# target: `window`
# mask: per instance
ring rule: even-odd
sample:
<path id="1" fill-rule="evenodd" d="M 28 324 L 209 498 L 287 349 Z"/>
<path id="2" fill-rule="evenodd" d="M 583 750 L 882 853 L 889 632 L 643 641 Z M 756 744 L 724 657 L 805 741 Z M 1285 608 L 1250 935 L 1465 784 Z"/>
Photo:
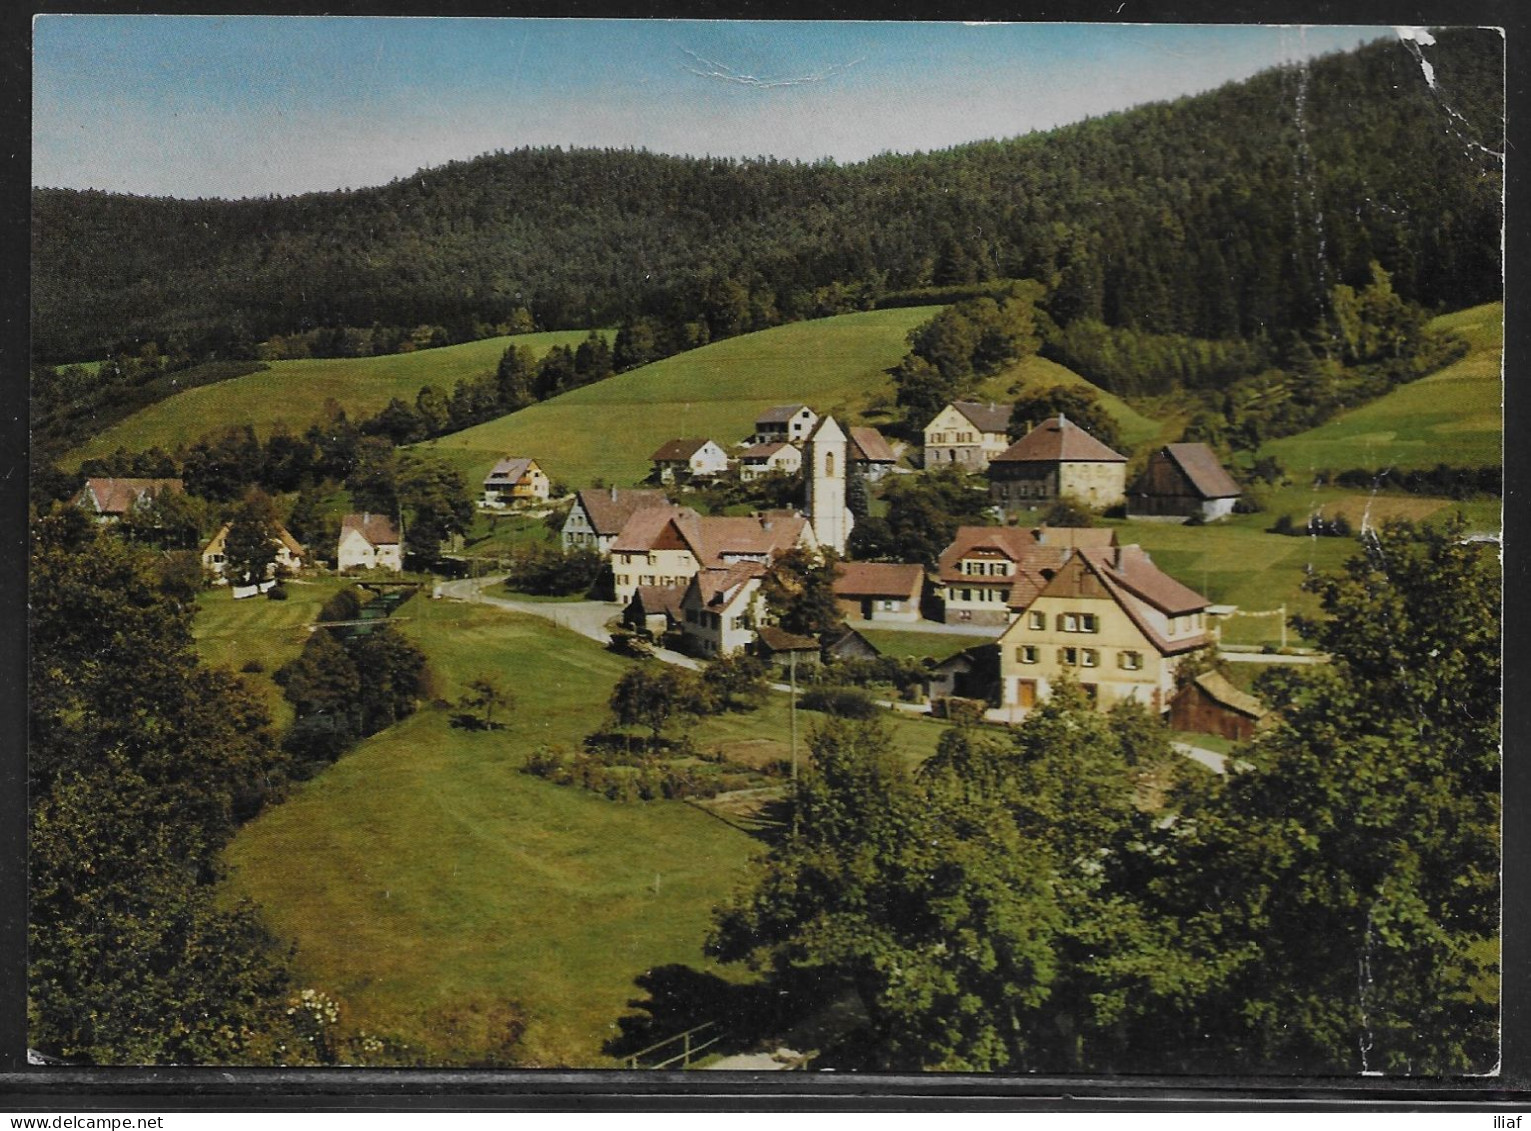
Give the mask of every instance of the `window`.
<path id="1" fill-rule="evenodd" d="M 880 602 L 880 608 L 884 611 L 896 611 L 899 603 L 895 600 L 885 599 Z"/>
<path id="2" fill-rule="evenodd" d="M 1081 650 L 1081 666 L 1086 667 L 1094 667 L 1098 666 L 1098 650 L 1091 648 L 1085 648 Z"/>
<path id="3" fill-rule="evenodd" d="M 651 586 L 655 584 L 655 579 L 653 575 L 641 575 L 639 581 L 639 585 Z"/>
<path id="4" fill-rule="evenodd" d="M 1074 613 L 1064 613 L 1059 615 L 1058 620 L 1058 626 L 1059 630 L 1069 632 L 1076 632 L 1080 631 L 1078 614 Z"/>
<path id="5" fill-rule="evenodd" d="M 1081 615 L 1081 631 L 1094 633 L 1099 631 L 1098 618 L 1096 614 L 1087 613 Z"/>
<path id="6" fill-rule="evenodd" d="M 1078 654 L 1079 649 L 1072 647 L 1065 647 L 1059 649 L 1059 654 L 1060 662 L 1067 666 L 1077 666 L 1079 661 Z"/>
<path id="7" fill-rule="evenodd" d="M 972 590 L 965 588 L 960 590 L 959 591 L 959 599 L 965 601 L 969 601 L 973 598 L 971 596 Z"/>
<path id="8" fill-rule="evenodd" d="M 1045 628 L 1046 620 L 1045 614 L 1039 611 L 1034 611 L 1029 614 L 1028 627 L 1033 630 L 1041 630 Z"/>
<path id="9" fill-rule="evenodd" d="M 1118 665 L 1125 670 L 1140 670 L 1143 665 L 1142 653 L 1135 651 L 1123 651 L 1118 654 Z"/>
<path id="10" fill-rule="evenodd" d="M 1034 664 L 1038 662 L 1038 650 L 1036 646 L 1030 645 L 1023 645 L 1016 649 L 1016 661 L 1023 664 Z"/>
<path id="11" fill-rule="evenodd" d="M 834 477 L 835 473 L 834 456 L 834 452 L 826 452 L 824 465 L 825 469 L 824 473 L 826 477 Z"/>

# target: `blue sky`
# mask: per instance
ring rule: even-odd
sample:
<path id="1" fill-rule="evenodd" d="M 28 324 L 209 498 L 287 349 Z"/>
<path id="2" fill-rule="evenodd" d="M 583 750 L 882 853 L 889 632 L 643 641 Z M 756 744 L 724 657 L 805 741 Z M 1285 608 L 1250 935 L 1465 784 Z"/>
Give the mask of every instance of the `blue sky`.
<path id="1" fill-rule="evenodd" d="M 526 145 L 643 147 L 657 152 L 855 161 L 879 152 L 929 150 L 986 138 L 1014 136 L 1141 103 L 1206 90 L 1272 66 L 1394 34 L 1389 28 L 955 23 L 514 20 L 421 18 L 101 16 L 37 16 L 34 25 L 33 184 L 156 195 L 240 197 L 375 185 L 443 162 Z"/>

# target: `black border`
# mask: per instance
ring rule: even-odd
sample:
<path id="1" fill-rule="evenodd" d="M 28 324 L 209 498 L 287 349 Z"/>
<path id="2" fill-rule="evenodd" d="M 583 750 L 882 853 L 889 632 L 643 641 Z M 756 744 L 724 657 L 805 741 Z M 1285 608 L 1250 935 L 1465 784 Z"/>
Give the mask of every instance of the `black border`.
<path id="1" fill-rule="evenodd" d="M 1531 1103 L 1531 931 L 1525 882 L 1531 835 L 1523 817 L 1531 771 L 1520 754 L 1528 736 L 1527 696 L 1509 693 L 1505 707 L 1505 906 L 1502 1064 L 1497 1078 L 1372 1081 L 1348 1078 L 863 1076 L 821 1074 L 374 1070 L 74 1069 L 28 1065 L 25 1050 L 25 587 L 30 139 L 31 17 L 40 12 L 112 13 L 397 15 L 646 18 L 989 20 L 1164 23 L 1469 24 L 1506 29 L 1508 156 L 1527 152 L 1527 17 L 1514 0 L 1434 0 L 1401 4 L 1376 0 L 1040 0 L 1028 4 L 942 0 L 895 0 L 879 5 L 856 0 L 737 0 L 705 5 L 692 0 L 527 0 L 501 5 L 479 0 L 337 0 L 330 4 L 282 0 L 263 4 L 176 0 L 36 4 L 0 13 L 0 301 L 0 490 L 0 1111 L 249 1111 L 898 1111 L 911 1110 L 1081 1112 L 1403 1111 L 1515 1111 Z M 1520 198 L 1525 182 L 1517 160 L 1506 167 L 1505 687 L 1519 690 L 1531 669 L 1518 647 L 1526 620 L 1528 563 L 1519 553 L 1528 484 L 1528 453 L 1512 441 L 1531 429 L 1531 410 L 1517 380 L 1531 346 L 1521 285 L 1531 232 Z"/>

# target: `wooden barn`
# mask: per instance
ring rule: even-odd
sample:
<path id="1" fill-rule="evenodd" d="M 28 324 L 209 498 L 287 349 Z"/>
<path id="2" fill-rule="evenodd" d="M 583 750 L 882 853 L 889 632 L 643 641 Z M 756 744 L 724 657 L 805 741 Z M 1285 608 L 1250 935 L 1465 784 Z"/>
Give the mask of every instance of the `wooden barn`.
<path id="1" fill-rule="evenodd" d="M 1178 443 L 1168 445 L 1154 452 L 1129 495 L 1129 512 L 1135 515 L 1158 516 L 1199 516 L 1208 521 L 1230 514 L 1242 490 L 1219 462 L 1214 452 L 1204 443 Z"/>
<path id="2" fill-rule="evenodd" d="M 1215 735 L 1236 741 L 1247 741 L 1268 723 L 1271 713 L 1256 697 L 1237 688 L 1220 673 L 1212 671 L 1203 673 L 1177 692 L 1170 701 L 1169 724 L 1172 730 Z"/>

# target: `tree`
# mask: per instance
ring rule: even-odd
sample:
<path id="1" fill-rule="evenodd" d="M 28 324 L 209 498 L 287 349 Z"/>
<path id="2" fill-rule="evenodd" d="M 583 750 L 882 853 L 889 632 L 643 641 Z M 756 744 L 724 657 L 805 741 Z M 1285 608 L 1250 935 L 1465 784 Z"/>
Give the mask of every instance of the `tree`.
<path id="1" fill-rule="evenodd" d="M 960 467 L 948 466 L 930 470 L 919 476 L 900 477 L 888 483 L 883 492 L 889 508 L 886 517 L 886 543 L 876 556 L 899 561 L 917 561 L 933 568 L 960 525 L 981 525 L 989 523 L 987 491 Z M 858 557 L 871 556 L 871 547 L 856 550 Z M 862 547 L 852 530 L 852 546 Z"/>
<path id="2" fill-rule="evenodd" d="M 499 677 L 492 675 L 480 675 L 469 682 L 466 690 L 459 700 L 459 707 L 473 719 L 479 729 L 495 729 L 493 714 L 497 707 L 509 707 L 513 702 L 513 697 Z M 482 718 L 475 717 L 474 712 L 482 712 Z"/>
<path id="3" fill-rule="evenodd" d="M 503 353 L 496 369 L 497 394 L 500 410 L 507 413 L 517 411 L 535 402 L 536 396 L 534 389 L 536 370 L 536 358 L 529 346 L 512 344 Z"/>
<path id="4" fill-rule="evenodd" d="M 751 711 L 759 706 L 767 691 L 767 665 L 757 657 L 744 652 L 738 652 L 731 655 L 720 655 L 709 661 L 701 670 L 702 685 L 717 710 Z"/>
<path id="5" fill-rule="evenodd" d="M 618 726 L 645 726 L 650 730 L 652 744 L 658 745 L 665 728 L 677 714 L 704 714 L 704 700 L 699 681 L 693 672 L 670 665 L 642 664 L 626 671 L 614 688 L 608 704 Z"/>
<path id="6" fill-rule="evenodd" d="M 827 552 L 819 557 L 799 547 L 794 547 L 777 556 L 768 568 L 760 588 L 772 616 L 784 631 L 805 636 L 818 636 L 837 629 L 844 621 L 833 591 L 838 561 L 837 555 Z"/>
<path id="7" fill-rule="evenodd" d="M 230 522 L 224 545 L 224 573 L 230 582 L 237 585 L 259 584 L 275 573 L 278 547 L 277 520 L 274 505 L 266 493 L 253 488 L 236 510 Z"/>
<path id="8" fill-rule="evenodd" d="M 360 439 L 355 448 L 354 467 L 345 480 L 350 493 L 353 510 L 394 516 L 399 512 L 397 458 L 392 443 L 384 437 L 368 436 Z"/>
<path id="9" fill-rule="evenodd" d="M 474 503 L 460 472 L 446 464 L 427 457 L 407 453 L 399 463 L 397 479 L 397 499 L 406 517 L 412 551 L 433 562 L 439 555 L 441 546 L 450 539 L 466 533 L 474 515 Z"/>
<path id="10" fill-rule="evenodd" d="M 283 958 L 249 904 L 230 904 L 218 895 L 219 854 L 236 827 L 282 788 L 288 762 L 273 742 L 264 706 L 234 675 L 202 668 L 191 649 L 189 608 L 164 596 L 153 556 L 100 532 L 75 508 L 64 508 L 34 521 L 30 570 L 29 823 L 28 1043 L 48 1054 L 95 1063 L 273 1063 L 287 1032 L 281 1007 L 289 981 Z"/>

